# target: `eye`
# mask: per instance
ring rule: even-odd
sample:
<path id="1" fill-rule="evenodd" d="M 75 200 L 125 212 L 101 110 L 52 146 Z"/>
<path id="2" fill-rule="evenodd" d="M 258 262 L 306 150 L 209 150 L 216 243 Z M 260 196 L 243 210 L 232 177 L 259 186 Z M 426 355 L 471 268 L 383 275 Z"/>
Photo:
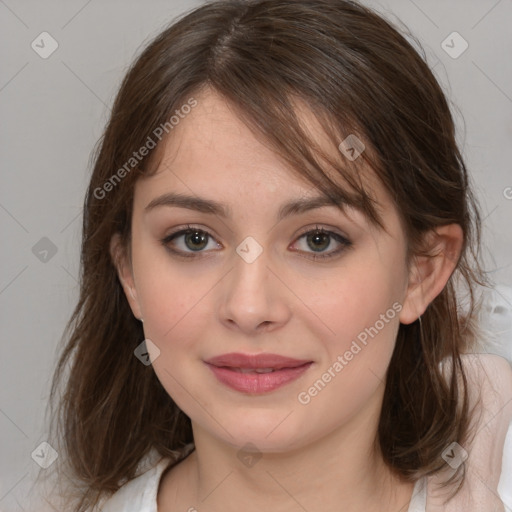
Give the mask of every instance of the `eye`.
<path id="1" fill-rule="evenodd" d="M 208 248 L 208 244 L 210 240 L 213 241 L 212 235 L 206 231 L 192 226 L 187 226 L 187 229 L 181 229 L 170 234 L 160 241 L 168 250 L 174 254 L 188 258 L 195 257 L 195 253 L 204 252 L 204 249 Z M 213 244 L 218 248 L 220 244 Z M 178 242 L 182 239 L 181 243 Z"/>
<path id="2" fill-rule="evenodd" d="M 188 225 L 186 229 L 179 229 L 163 238 L 161 242 L 167 250 L 179 257 L 190 258 L 198 257 L 200 253 L 206 252 L 210 241 L 214 245 L 213 249 L 221 247 L 219 243 L 214 243 L 214 238 L 210 233 L 202 229 Z M 348 239 L 338 233 L 317 227 L 304 232 L 297 240 L 305 239 L 306 245 L 306 249 L 294 249 L 294 252 L 303 252 L 310 254 L 305 257 L 315 260 L 333 258 L 353 245 Z M 330 251 L 326 251 L 330 246 L 337 244 L 338 248 Z M 308 248 L 314 251 L 309 253 Z"/>
<path id="3" fill-rule="evenodd" d="M 336 256 L 347 249 L 352 246 L 352 242 L 343 236 L 335 232 L 316 227 L 315 229 L 307 231 L 300 236 L 297 240 L 305 239 L 306 247 L 313 249 L 313 253 L 306 257 L 315 260 L 332 258 Z M 326 252 L 325 250 L 333 245 L 333 241 L 339 245 L 337 249 Z M 306 249 L 306 251 L 300 250 L 300 252 L 308 252 Z"/>

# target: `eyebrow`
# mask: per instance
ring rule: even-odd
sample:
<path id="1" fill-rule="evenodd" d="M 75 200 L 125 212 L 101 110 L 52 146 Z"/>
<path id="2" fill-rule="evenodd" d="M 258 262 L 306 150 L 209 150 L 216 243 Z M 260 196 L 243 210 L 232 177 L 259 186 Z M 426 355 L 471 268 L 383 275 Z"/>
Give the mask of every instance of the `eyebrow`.
<path id="1" fill-rule="evenodd" d="M 167 193 L 153 199 L 145 208 L 145 212 L 151 211 L 158 207 L 166 206 L 184 208 L 204 213 L 216 215 L 225 218 L 231 218 L 231 208 L 216 201 L 204 198 L 177 193 Z M 295 199 L 284 204 L 280 208 L 278 214 L 278 220 L 281 220 L 291 215 L 303 213 L 315 209 L 327 206 L 334 206 L 342 210 L 342 206 L 326 196 L 315 196 L 317 197 Z"/>

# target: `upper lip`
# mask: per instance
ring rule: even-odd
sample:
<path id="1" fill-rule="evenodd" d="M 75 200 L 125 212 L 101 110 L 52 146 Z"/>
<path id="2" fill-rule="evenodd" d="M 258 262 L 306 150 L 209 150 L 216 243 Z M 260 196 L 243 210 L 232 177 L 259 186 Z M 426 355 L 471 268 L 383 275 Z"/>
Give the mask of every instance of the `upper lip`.
<path id="1" fill-rule="evenodd" d="M 246 369 L 265 369 L 271 368 L 276 370 L 284 368 L 294 368 L 313 361 L 307 360 L 302 360 L 269 353 L 265 353 L 250 355 L 239 353 L 229 353 L 214 357 L 205 361 L 207 363 L 219 367 L 228 367 Z"/>

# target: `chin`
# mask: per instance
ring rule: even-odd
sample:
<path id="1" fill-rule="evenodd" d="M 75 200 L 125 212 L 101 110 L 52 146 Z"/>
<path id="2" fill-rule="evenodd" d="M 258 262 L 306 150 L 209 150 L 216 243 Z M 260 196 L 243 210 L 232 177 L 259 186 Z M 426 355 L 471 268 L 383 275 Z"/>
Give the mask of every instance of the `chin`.
<path id="1" fill-rule="evenodd" d="M 306 422 L 301 426 L 296 424 L 297 419 L 293 413 L 286 417 L 291 411 L 286 412 L 282 410 L 264 411 L 260 409 L 241 412 L 239 409 L 231 415 L 226 414 L 223 418 L 228 418 L 225 423 L 228 433 L 217 425 L 209 424 L 209 430 L 214 429 L 216 437 L 220 437 L 222 441 L 237 449 L 244 449 L 248 444 L 253 445 L 254 451 L 270 453 L 280 453 L 290 451 L 305 443 L 304 438 L 304 426 Z M 250 447 L 246 448 L 251 451 Z"/>

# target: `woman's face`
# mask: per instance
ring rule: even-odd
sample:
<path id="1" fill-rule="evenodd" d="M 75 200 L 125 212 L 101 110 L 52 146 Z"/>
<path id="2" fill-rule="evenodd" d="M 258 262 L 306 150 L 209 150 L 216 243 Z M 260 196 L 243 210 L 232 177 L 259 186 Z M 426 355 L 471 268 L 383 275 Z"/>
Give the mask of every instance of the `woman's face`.
<path id="1" fill-rule="evenodd" d="M 344 213 L 333 204 L 310 209 L 285 207 L 321 195 L 309 183 L 296 177 L 272 151 L 260 142 L 219 96 L 207 91 L 197 98 L 198 105 L 173 128 L 158 173 L 136 183 L 132 227 L 131 269 L 125 275 L 125 290 L 135 315 L 142 318 L 154 369 L 164 388 L 199 429 L 237 448 L 252 442 L 261 451 L 280 452 L 304 446 L 347 427 L 375 426 L 380 412 L 385 377 L 399 326 L 401 305 L 407 289 L 406 244 L 398 215 L 380 184 L 375 183 L 373 194 L 380 203 L 387 232 L 375 230 L 361 212 L 349 209 Z M 171 200 L 174 194 L 191 199 L 180 206 Z"/>

